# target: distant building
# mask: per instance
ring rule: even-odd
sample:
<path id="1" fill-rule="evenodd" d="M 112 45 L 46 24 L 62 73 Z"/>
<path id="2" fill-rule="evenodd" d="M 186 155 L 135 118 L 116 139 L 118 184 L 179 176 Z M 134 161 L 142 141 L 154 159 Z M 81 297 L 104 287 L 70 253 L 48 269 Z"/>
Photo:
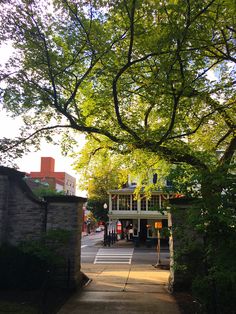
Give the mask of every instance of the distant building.
<path id="1" fill-rule="evenodd" d="M 126 186 L 122 189 L 110 190 L 108 191 L 109 197 L 109 207 L 108 216 L 110 225 L 117 224 L 118 220 L 122 226 L 122 231 L 121 236 L 131 240 L 131 237 L 135 242 L 135 239 L 141 242 L 151 241 L 155 243 L 157 239 L 157 231 L 156 226 L 158 222 L 161 222 L 163 228 L 168 228 L 168 215 L 164 203 L 171 198 L 182 196 L 182 195 L 177 196 L 175 193 L 171 192 L 171 182 L 167 180 L 165 181 L 166 189 L 170 192 L 165 192 L 161 190 L 153 191 L 152 192 L 149 198 L 145 195 L 144 189 L 141 189 L 139 195 L 135 195 L 136 183 L 129 180 Z M 151 180 L 155 184 L 157 180 L 156 173 Z"/>
<path id="2" fill-rule="evenodd" d="M 54 158 L 50 157 L 41 157 L 41 165 L 40 172 L 30 172 L 29 177 L 38 180 L 42 183 L 47 183 L 49 188 L 59 192 L 60 191 L 64 191 L 66 195 L 75 195 L 76 189 L 76 179 L 72 176 L 68 174 L 65 172 L 55 172 L 55 162 Z"/>

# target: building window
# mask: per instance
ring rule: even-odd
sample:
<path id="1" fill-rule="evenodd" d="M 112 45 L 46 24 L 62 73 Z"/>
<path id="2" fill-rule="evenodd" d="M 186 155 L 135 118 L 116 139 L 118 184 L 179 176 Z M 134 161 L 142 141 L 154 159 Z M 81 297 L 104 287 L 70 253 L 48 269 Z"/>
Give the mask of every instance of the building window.
<path id="1" fill-rule="evenodd" d="M 119 195 L 119 210 L 130 210 L 130 195 Z"/>
<path id="2" fill-rule="evenodd" d="M 143 195 L 141 195 L 141 203 L 140 201 L 141 205 L 141 209 L 142 211 L 146 211 L 146 197 Z"/>
<path id="3" fill-rule="evenodd" d="M 137 198 L 136 200 L 134 195 L 132 195 L 132 209 L 133 211 L 137 211 Z"/>
<path id="4" fill-rule="evenodd" d="M 159 205 L 159 195 L 152 195 L 150 199 L 148 201 L 148 210 L 151 211 L 158 211 L 160 206 Z"/>
<path id="5" fill-rule="evenodd" d="M 168 188 L 173 187 L 172 181 L 167 179 L 166 182 L 166 187 L 170 187 Z"/>
<path id="6" fill-rule="evenodd" d="M 157 173 L 153 174 L 153 184 L 156 184 L 157 183 L 157 179 L 158 179 Z"/>

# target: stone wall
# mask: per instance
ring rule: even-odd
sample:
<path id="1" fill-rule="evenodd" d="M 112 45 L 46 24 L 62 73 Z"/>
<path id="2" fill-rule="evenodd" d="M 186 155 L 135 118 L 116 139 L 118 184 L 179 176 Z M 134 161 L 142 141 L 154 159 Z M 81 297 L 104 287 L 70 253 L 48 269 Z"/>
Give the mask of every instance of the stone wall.
<path id="1" fill-rule="evenodd" d="M 30 189 L 24 181 L 25 174 L 10 168 L 0 167 L 0 244 L 5 243 L 13 245 L 17 245 L 23 241 L 39 239 L 45 233 L 50 230 L 61 229 L 71 231 L 70 241 L 67 246 L 62 248 L 66 263 L 65 268 L 58 277 L 62 283 L 64 282 L 71 287 L 80 284 L 83 275 L 80 271 L 80 257 L 82 218 L 82 207 L 86 199 L 74 196 L 54 196 L 48 197 L 43 201 L 34 196 Z"/>
<path id="2" fill-rule="evenodd" d="M 47 226 L 47 230 L 52 230 L 61 229 L 71 231 L 70 241 L 68 246 L 63 248 L 63 252 L 66 259 L 66 267 L 70 267 L 66 271 L 69 278 L 67 276 L 67 285 L 69 280 L 72 287 L 76 282 L 79 283 L 83 280 L 83 275 L 80 271 L 81 249 L 82 220 L 82 208 L 84 203 L 86 199 L 73 196 L 49 196 L 45 198 L 47 205 L 47 220 L 46 224 Z"/>
<path id="3" fill-rule="evenodd" d="M 191 265 L 191 257 L 190 252 L 184 252 L 185 242 L 189 241 L 197 246 L 201 247 L 203 243 L 203 239 L 198 236 L 192 229 L 188 222 L 187 217 L 189 209 L 194 206 L 195 199 L 180 198 L 170 200 L 171 208 L 171 213 L 169 216 L 169 222 L 168 222 L 171 232 L 169 240 L 170 258 L 170 266 L 169 289 L 171 291 L 181 291 L 190 289 L 191 285 L 191 273 L 182 268 L 177 265 L 179 262 L 187 265 Z"/>

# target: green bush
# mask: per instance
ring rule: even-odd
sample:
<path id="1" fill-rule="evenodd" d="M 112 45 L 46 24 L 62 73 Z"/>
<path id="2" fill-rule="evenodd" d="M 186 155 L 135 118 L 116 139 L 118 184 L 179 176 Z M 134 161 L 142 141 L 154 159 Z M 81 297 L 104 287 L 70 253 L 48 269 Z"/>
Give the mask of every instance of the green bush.
<path id="1" fill-rule="evenodd" d="M 6 245 L 0 247 L 0 289 L 19 288 L 28 289 L 41 287 L 46 278 L 49 265 L 46 260 L 41 259 L 38 257 L 32 254 L 24 252 L 19 248 L 17 247 Z"/>
<path id="2" fill-rule="evenodd" d="M 194 243 L 183 244 L 183 247 L 176 252 L 175 253 L 175 262 L 174 266 L 175 270 L 181 273 L 184 278 L 184 281 L 178 289 L 181 290 L 190 290 L 192 285 L 192 283 L 195 277 L 204 273 L 203 257 L 203 253 L 202 246 L 193 242 Z"/>
<path id="3" fill-rule="evenodd" d="M 180 288 L 192 291 L 193 296 L 198 300 L 201 305 L 202 313 L 213 314 L 231 314 L 236 313 L 236 256 L 236 243 L 235 212 L 231 208 L 219 207 L 217 211 L 211 213 L 211 217 L 205 222 L 197 209 L 187 210 L 183 212 L 182 224 L 175 226 L 174 233 L 175 238 L 181 243 L 174 255 L 176 273 L 183 275 L 184 280 Z"/>
<path id="4" fill-rule="evenodd" d="M 71 232 L 66 230 L 57 229 L 48 231 L 40 240 L 22 242 L 18 247 L 5 244 L 0 247 L 0 289 L 7 288 L 18 288 L 29 289 L 42 287 L 46 281 L 48 282 L 56 269 L 64 264 L 65 260 L 63 256 L 63 249 L 68 242 L 71 236 Z"/>
<path id="5" fill-rule="evenodd" d="M 234 314 L 235 312 L 236 302 L 235 298 L 236 294 L 236 279 L 235 274 L 230 274 L 226 272 L 220 272 L 222 273 L 217 272 L 213 275 L 204 276 L 200 277 L 196 277 L 193 281 L 192 287 L 194 296 L 199 300 L 203 307 L 203 312 L 209 314 L 213 313 L 230 314 Z"/>

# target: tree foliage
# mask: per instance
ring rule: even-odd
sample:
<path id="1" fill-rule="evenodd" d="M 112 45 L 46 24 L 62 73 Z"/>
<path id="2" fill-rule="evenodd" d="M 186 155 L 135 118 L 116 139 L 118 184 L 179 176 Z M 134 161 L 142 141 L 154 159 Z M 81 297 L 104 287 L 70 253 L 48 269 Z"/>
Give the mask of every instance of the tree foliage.
<path id="1" fill-rule="evenodd" d="M 217 232 L 218 220 L 223 215 L 215 215 L 222 209 L 222 192 L 227 190 L 229 174 L 235 172 L 234 157 L 236 147 L 235 64 L 236 60 L 235 47 L 235 2 L 228 0 L 181 1 L 177 0 L 154 1 L 148 0 L 102 1 L 62 0 L 47 1 L 21 0 L 2 0 L 0 36 L 0 41 L 11 41 L 15 52 L 1 72 L 3 106 L 14 115 L 22 115 L 25 123 L 25 127 L 20 138 L 14 143 L 2 147 L 2 153 L 6 153 L 20 144 L 39 140 L 42 135 L 53 137 L 53 132 L 58 129 L 65 133 L 70 129 L 88 134 L 88 140 L 96 144 L 94 149 L 108 151 L 122 155 L 143 152 L 145 158 L 154 154 L 158 159 L 176 165 L 175 174 L 187 173 L 191 180 L 199 183 L 205 221 L 202 225 L 208 236 L 207 248 L 214 244 L 211 235 Z"/>
<path id="2" fill-rule="evenodd" d="M 70 128 L 90 134 L 97 134 L 101 141 L 107 138 L 108 145 L 117 150 L 127 152 L 135 148 L 148 150 L 171 162 L 185 162 L 204 171 L 218 166 L 216 150 L 224 150 L 220 164 L 228 164 L 235 149 L 235 96 L 233 92 L 235 83 L 233 68 L 235 63 L 234 26 L 235 18 L 233 2 L 216 0 L 196 2 L 165 1 L 160 3 L 153 1 L 71 1 L 65 0 L 49 2 L 11 0 L 2 5 L 1 20 L 1 40 L 10 40 L 16 50 L 14 55 L 2 71 L 1 78 L 5 84 L 2 92 L 4 106 L 16 115 L 23 114 L 27 132 L 35 130 L 34 137 L 41 132 L 51 131 L 59 126 L 63 130 Z M 213 69 L 217 75 L 212 82 L 207 75 Z"/>
<path id="3" fill-rule="evenodd" d="M 41 187 L 33 189 L 32 190 L 33 192 L 37 197 L 42 198 L 46 196 L 52 196 L 61 195 L 65 195 L 65 191 L 57 191 L 51 188 L 42 187 L 40 188 Z"/>
<path id="4" fill-rule="evenodd" d="M 165 184 L 165 180 L 170 171 L 171 165 L 161 159 L 155 154 L 151 152 L 139 149 L 135 149 L 127 154 L 123 154 L 116 150 L 111 149 L 107 145 L 106 141 L 101 142 L 97 137 L 91 136 L 81 151 L 72 153 L 72 157 L 74 158 L 74 169 L 80 173 L 81 179 L 79 184 L 81 189 L 86 189 L 88 192 L 88 197 L 102 200 L 103 203 L 108 201 L 107 191 L 113 189 L 121 188 L 122 186 L 126 185 L 128 181 L 137 183 L 137 191 L 145 185 L 146 192 L 154 188 L 157 189 L 164 188 Z M 155 172 L 158 172 L 157 181 L 155 185 L 151 183 L 150 179 Z"/>
<path id="5" fill-rule="evenodd" d="M 108 190 L 115 189 L 123 183 L 121 182 L 126 182 L 126 178 L 127 171 L 120 167 L 121 164 L 117 156 L 113 156 L 107 149 L 100 149 L 100 147 L 97 147 L 96 142 L 90 140 L 84 147 L 79 154 L 75 153 L 74 158 L 75 158 L 74 167 L 76 171 L 80 173 L 81 178 L 79 184 L 80 189 L 87 190 L 88 196 L 87 209 L 91 211 L 97 220 L 106 221 L 108 220 L 108 208 L 104 209 L 104 204 L 109 202 L 108 195 Z"/>

